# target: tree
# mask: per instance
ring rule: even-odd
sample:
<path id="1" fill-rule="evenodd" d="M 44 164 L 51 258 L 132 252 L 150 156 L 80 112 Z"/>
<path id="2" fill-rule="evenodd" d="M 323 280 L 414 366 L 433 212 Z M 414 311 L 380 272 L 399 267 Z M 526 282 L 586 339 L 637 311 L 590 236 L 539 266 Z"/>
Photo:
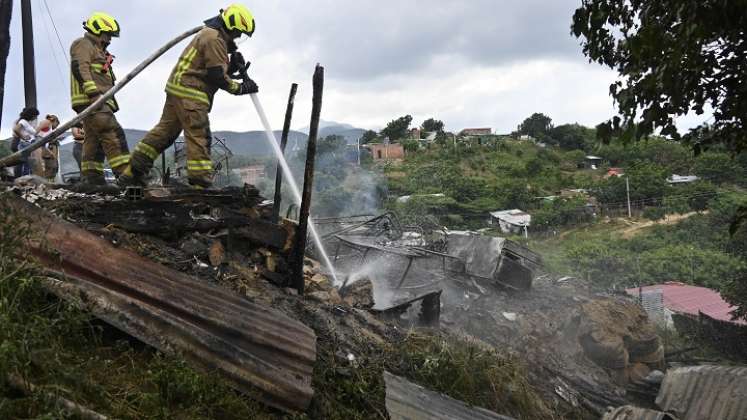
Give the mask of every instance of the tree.
<path id="1" fill-rule="evenodd" d="M 747 97 L 744 93 L 745 66 L 747 14 L 744 1 L 690 0 L 583 0 L 582 6 L 575 11 L 571 28 L 574 36 L 582 39 L 583 52 L 590 60 L 617 70 L 621 78 L 610 85 L 610 92 L 616 103 L 619 115 L 599 126 L 598 136 L 607 141 L 615 134 L 627 141 L 638 140 L 659 128 L 662 134 L 677 140 L 684 140 L 693 146 L 696 153 L 711 144 L 723 143 L 732 151 L 742 151 L 747 145 Z M 681 137 L 676 127 L 674 117 L 692 112 L 703 114 L 706 104 L 714 108 L 714 123 L 710 126 L 703 125 Z"/>
<path id="2" fill-rule="evenodd" d="M 363 133 L 363 134 L 360 139 L 360 143 L 361 145 L 370 143 L 374 141 L 378 138 L 378 134 L 374 131 L 372 130 L 368 130 Z"/>
<path id="3" fill-rule="evenodd" d="M 345 137 L 340 135 L 330 135 L 318 141 L 317 146 L 317 156 L 323 156 L 329 154 L 331 154 L 335 156 L 339 154 L 341 156 L 344 151 L 347 144 Z"/>
<path id="4" fill-rule="evenodd" d="M 524 135 L 528 135 L 536 139 L 540 139 L 548 135 L 553 127 L 551 118 L 541 113 L 534 113 L 522 122 L 518 127 L 518 133 Z"/>
<path id="5" fill-rule="evenodd" d="M 549 137 L 551 137 L 551 143 L 556 144 L 560 147 L 567 150 L 579 150 L 590 151 L 594 142 L 595 137 L 595 133 L 594 129 L 589 128 L 576 124 L 566 124 L 552 128 L 549 133 Z"/>
<path id="6" fill-rule="evenodd" d="M 433 118 L 429 118 L 423 122 L 421 127 L 422 131 L 426 132 L 430 132 L 441 133 L 444 131 L 444 124 L 441 120 L 436 120 Z"/>
<path id="7" fill-rule="evenodd" d="M 697 176 L 710 181 L 716 184 L 729 183 L 733 183 L 742 179 L 744 175 L 741 167 L 726 153 L 707 152 L 698 156 L 695 162 L 694 168 L 694 172 Z"/>
<path id="8" fill-rule="evenodd" d="M 403 149 L 407 152 L 410 153 L 415 152 L 419 149 L 420 143 L 416 140 L 409 139 L 411 140 L 406 140 L 402 142 Z"/>
<path id="9" fill-rule="evenodd" d="M 387 137 L 393 141 L 404 138 L 407 136 L 410 125 L 412 121 L 412 116 L 406 115 L 390 122 L 387 125 L 381 132 L 381 135 Z"/>

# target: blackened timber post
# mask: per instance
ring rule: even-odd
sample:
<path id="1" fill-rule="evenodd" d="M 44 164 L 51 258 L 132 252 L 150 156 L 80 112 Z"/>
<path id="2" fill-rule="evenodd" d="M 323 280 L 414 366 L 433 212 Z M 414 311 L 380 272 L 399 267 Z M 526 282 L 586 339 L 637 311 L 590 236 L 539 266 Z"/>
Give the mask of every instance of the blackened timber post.
<path id="1" fill-rule="evenodd" d="M 24 84 L 25 94 L 25 101 L 26 107 L 37 107 L 37 96 L 35 70 L 34 45 L 33 28 L 31 0 L 21 0 L 22 25 L 23 41 Z"/>
<path id="2" fill-rule="evenodd" d="M 303 295 L 305 285 L 303 273 L 304 259 L 308 228 L 308 220 L 310 212 L 313 185 L 314 169 L 316 150 L 316 145 L 318 133 L 322 103 L 324 80 L 324 68 L 317 63 L 313 78 L 313 90 L 312 111 L 308 142 L 307 147 L 307 155 L 304 176 L 304 181 L 301 205 L 299 213 L 299 225 L 297 229 L 296 242 L 291 256 L 292 266 L 292 277 L 293 287 L 298 291 L 299 295 Z"/>
<path id="3" fill-rule="evenodd" d="M 280 150 L 284 154 L 287 145 L 294 106 L 295 97 L 297 92 L 298 84 L 292 83 L 287 105 L 284 124 L 281 139 Z M 279 162 L 278 163 L 276 173 L 272 220 L 273 223 L 278 223 L 279 219 L 281 199 L 282 177 L 282 168 Z"/>
<path id="4" fill-rule="evenodd" d="M 11 39 L 10 34 L 10 24 L 12 16 L 13 2 L 15 0 L 0 0 L 0 121 L 2 121 L 3 108 L 5 85 L 5 79 L 7 64 L 7 59 L 9 55 Z"/>

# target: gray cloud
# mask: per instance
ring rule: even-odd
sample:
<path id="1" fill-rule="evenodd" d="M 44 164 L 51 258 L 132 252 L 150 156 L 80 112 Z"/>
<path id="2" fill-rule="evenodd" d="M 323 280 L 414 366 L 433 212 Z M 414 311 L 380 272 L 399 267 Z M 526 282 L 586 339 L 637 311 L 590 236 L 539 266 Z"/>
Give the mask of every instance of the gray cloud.
<path id="1" fill-rule="evenodd" d="M 317 61 L 325 65 L 327 77 L 323 118 L 376 129 L 397 116 L 411 113 L 417 120 L 433 116 L 444 120 L 450 129 L 458 130 L 466 126 L 489 126 L 500 132 L 510 131 L 531 112 L 548 112 L 557 123 L 576 122 L 593 125 L 613 114 L 607 88 L 615 73 L 586 62 L 575 39 L 569 35 L 571 16 L 579 0 L 468 0 L 352 1 L 340 0 L 278 0 L 246 3 L 255 14 L 258 28 L 254 38 L 240 48 L 253 63 L 251 71 L 260 86 L 260 95 L 274 128 L 281 126 L 289 83 L 301 83 L 294 126 L 308 126 L 311 74 Z M 71 42 L 82 34 L 81 21 L 95 9 L 114 14 L 122 25 L 122 37 L 114 41 L 110 49 L 117 57 L 115 66 L 121 77 L 157 48 L 179 33 L 218 13 L 228 0 L 108 0 L 48 1 L 66 52 Z M 42 1 L 34 0 L 37 71 L 40 112 L 59 114 L 63 120 L 71 117 L 67 67 Z M 165 96 L 163 85 L 184 45 L 174 48 L 140 76 L 118 96 L 122 109 L 117 115 L 124 127 L 147 129 L 157 122 Z M 16 6 L 11 29 L 13 40 L 6 81 L 5 105 L 0 136 L 9 136 L 9 126 L 23 106 L 23 81 L 20 28 L 20 8 Z M 248 99 L 221 93 L 210 116 L 214 129 L 242 130 L 261 128 Z"/>

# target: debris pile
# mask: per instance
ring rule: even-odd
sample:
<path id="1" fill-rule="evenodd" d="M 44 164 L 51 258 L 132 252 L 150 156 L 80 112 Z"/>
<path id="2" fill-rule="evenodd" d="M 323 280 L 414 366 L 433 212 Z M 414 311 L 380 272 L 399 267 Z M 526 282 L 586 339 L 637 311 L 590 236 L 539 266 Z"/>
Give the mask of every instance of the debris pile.
<path id="1" fill-rule="evenodd" d="M 39 247 L 38 235 L 28 245 L 50 276 L 49 287 L 64 298 L 84 304 L 102 319 L 165 352 L 178 352 L 207 370 L 217 369 L 242 392 L 260 389 L 260 400 L 283 411 L 308 411 L 322 417 L 329 407 L 315 405 L 314 400 L 342 398 L 331 394 L 327 380 L 361 374 L 355 372 L 381 358 L 413 328 L 436 329 L 450 336 L 464 337 L 526 362 L 528 381 L 546 405 L 574 416 L 602 416 L 608 407 L 629 404 L 631 390 L 655 395 L 663 360 L 661 344 L 642 310 L 628 300 L 594 295 L 584 281 L 542 274 L 541 257 L 509 240 L 471 233 L 404 228 L 392 214 L 337 223 L 320 223 L 345 284 L 333 284 L 316 261 L 306 258 L 303 263 L 304 295 L 291 288 L 289 253 L 295 240 L 294 222 L 271 223 L 272 207 L 251 187 L 199 192 L 176 189 L 149 189 L 137 202 L 107 191 L 83 193 L 29 185 L 4 194 L 1 202 L 18 212 L 18 220 L 34 221 L 50 248 Z M 385 389 L 383 368 L 401 376 L 402 370 L 388 362 L 377 362 L 374 390 Z M 421 394 L 435 401 L 437 394 L 424 389 Z M 387 385 L 387 406 L 395 389 Z M 384 392 L 376 396 L 384 404 Z"/>
<path id="2" fill-rule="evenodd" d="M 653 325 L 649 320 L 642 307 L 632 302 L 608 300 L 595 300 L 581 305 L 581 313 L 578 337 L 587 357 L 599 365 L 614 372 L 614 376 L 620 384 L 643 382 L 652 371 L 664 369 L 664 349 Z"/>

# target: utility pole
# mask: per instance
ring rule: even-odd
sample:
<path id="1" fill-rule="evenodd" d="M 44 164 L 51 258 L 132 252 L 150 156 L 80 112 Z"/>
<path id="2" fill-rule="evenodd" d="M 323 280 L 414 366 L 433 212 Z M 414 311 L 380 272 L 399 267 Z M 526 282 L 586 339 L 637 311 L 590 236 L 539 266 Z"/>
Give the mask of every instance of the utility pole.
<path id="1" fill-rule="evenodd" d="M 25 99 L 26 107 L 37 107 L 37 97 L 35 71 L 33 27 L 31 0 L 21 0 L 23 44 L 24 80 Z"/>
<path id="2" fill-rule="evenodd" d="M 10 37 L 10 25 L 12 14 L 13 4 L 13 0 L 0 0 L 0 122 L 2 121 L 4 94 L 5 80 L 7 61 L 10 49 L 11 38 Z"/>
<path id="3" fill-rule="evenodd" d="M 626 180 L 626 190 L 627 198 L 628 218 L 632 218 L 631 204 L 630 197 L 629 178 L 626 174 L 625 178 Z"/>

